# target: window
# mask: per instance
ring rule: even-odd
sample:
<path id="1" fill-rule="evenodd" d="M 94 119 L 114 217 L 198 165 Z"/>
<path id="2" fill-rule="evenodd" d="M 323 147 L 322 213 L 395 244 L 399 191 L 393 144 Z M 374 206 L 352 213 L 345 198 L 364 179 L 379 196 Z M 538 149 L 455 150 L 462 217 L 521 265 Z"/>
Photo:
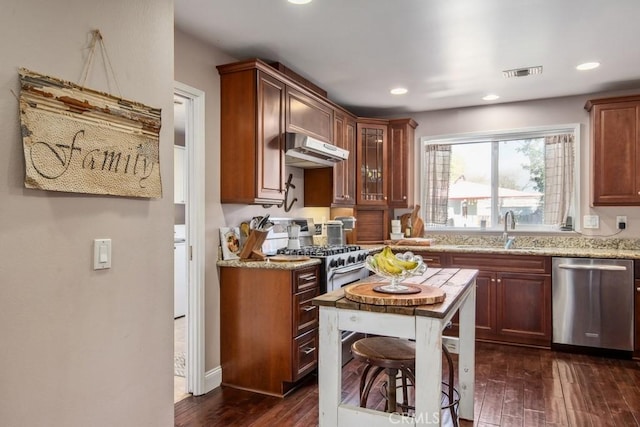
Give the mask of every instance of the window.
<path id="1" fill-rule="evenodd" d="M 457 228 L 497 229 L 502 227 L 505 213 L 513 211 L 519 229 L 546 231 L 567 229 L 568 217 L 577 215 L 577 207 L 578 147 L 579 124 L 489 133 L 422 138 L 421 200 L 427 227 L 444 229 Z"/>

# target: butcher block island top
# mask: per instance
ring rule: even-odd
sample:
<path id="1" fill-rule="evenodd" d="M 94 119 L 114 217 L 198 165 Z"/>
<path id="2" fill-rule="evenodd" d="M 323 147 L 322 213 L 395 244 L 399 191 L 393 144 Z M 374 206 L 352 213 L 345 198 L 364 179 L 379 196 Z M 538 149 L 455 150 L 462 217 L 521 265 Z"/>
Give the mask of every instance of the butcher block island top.
<path id="1" fill-rule="evenodd" d="M 409 297 L 434 296 L 444 293 L 444 300 L 439 302 L 442 298 L 436 297 L 436 302 L 432 304 L 425 304 L 407 305 L 403 302 L 391 301 L 387 304 L 358 302 L 356 297 L 347 298 L 344 288 L 318 296 L 313 299 L 313 304 L 317 306 L 331 306 L 339 308 L 366 311 L 443 318 L 458 301 L 466 289 L 473 284 L 478 271 L 474 269 L 448 268 L 428 268 L 423 275 L 413 277 L 402 283 L 426 287 L 424 294 L 395 295 L 384 293 L 374 292 L 379 295 L 370 298 L 386 299 L 390 298 L 405 299 Z M 347 289 L 356 289 L 358 285 L 384 283 L 388 279 L 375 275 L 347 287 Z M 362 295 L 372 295 L 368 291 Z"/>

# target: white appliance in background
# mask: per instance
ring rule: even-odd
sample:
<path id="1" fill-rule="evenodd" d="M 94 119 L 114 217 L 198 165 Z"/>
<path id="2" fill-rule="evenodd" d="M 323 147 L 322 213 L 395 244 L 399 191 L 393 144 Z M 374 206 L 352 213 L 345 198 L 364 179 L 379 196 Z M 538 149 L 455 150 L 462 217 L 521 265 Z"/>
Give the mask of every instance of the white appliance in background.
<path id="1" fill-rule="evenodd" d="M 186 238 L 186 229 L 184 224 L 180 225 L 174 225 L 174 318 L 185 316 L 187 309 L 187 261 Z"/>

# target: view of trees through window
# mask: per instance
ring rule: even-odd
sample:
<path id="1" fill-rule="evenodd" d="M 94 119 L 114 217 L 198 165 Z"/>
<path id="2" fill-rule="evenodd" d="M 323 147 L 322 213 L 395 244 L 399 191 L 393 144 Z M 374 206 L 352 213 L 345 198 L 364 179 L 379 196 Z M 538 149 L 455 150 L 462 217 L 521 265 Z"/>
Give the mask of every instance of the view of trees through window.
<path id="1" fill-rule="evenodd" d="M 478 228 L 501 228 L 507 211 L 513 211 L 517 224 L 535 228 L 561 227 L 573 208 L 574 140 L 574 133 L 555 133 L 520 133 L 511 138 L 477 138 L 482 142 L 474 142 L 469 137 L 462 141 L 431 141 L 424 145 L 422 195 L 422 202 L 425 207 L 427 224 L 433 227 Z"/>

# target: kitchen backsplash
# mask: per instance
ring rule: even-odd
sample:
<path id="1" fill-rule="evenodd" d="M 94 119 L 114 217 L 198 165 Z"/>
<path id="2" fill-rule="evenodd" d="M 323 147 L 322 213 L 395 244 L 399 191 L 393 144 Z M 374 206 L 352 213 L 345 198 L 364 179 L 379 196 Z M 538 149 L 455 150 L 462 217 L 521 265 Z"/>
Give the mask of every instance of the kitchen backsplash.
<path id="1" fill-rule="evenodd" d="M 517 234 L 510 234 L 510 237 L 515 237 L 513 248 L 521 247 L 580 248 L 609 249 L 632 250 L 640 250 L 640 239 L 608 238 L 601 238 L 574 236 L 529 236 Z M 434 245 L 483 245 L 489 247 L 504 247 L 504 241 L 501 235 L 478 235 L 450 234 L 432 234 L 426 233 L 425 237 L 434 239 Z"/>

